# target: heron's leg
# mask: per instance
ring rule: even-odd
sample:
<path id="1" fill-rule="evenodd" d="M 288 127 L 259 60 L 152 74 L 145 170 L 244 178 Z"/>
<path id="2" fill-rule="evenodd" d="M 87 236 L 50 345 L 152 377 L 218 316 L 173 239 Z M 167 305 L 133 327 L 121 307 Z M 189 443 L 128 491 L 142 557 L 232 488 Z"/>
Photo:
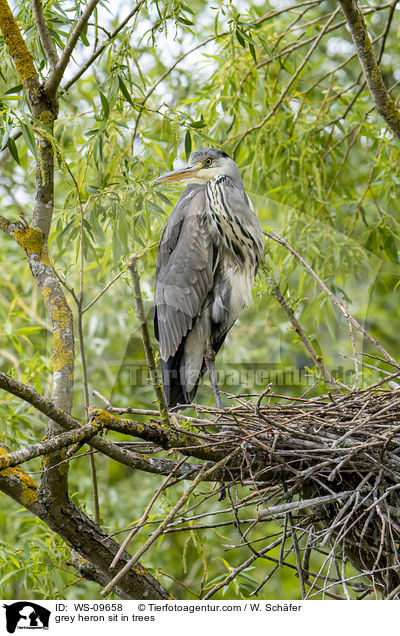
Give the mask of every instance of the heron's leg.
<path id="1" fill-rule="evenodd" d="M 215 353 L 210 343 L 208 343 L 207 350 L 205 356 L 205 360 L 207 368 L 209 373 L 217 407 L 218 409 L 223 410 L 223 407 L 220 395 L 215 366 Z M 221 501 L 226 498 L 226 491 L 225 484 L 222 482 L 218 484 L 219 491 L 219 495 L 218 500 Z"/>
<path id="2" fill-rule="evenodd" d="M 214 394 L 216 402 L 217 408 L 222 410 L 223 408 L 218 384 L 217 380 L 217 376 L 215 366 L 215 353 L 210 343 L 209 342 L 205 356 L 205 360 L 208 371 L 210 376 L 212 387 Z"/>

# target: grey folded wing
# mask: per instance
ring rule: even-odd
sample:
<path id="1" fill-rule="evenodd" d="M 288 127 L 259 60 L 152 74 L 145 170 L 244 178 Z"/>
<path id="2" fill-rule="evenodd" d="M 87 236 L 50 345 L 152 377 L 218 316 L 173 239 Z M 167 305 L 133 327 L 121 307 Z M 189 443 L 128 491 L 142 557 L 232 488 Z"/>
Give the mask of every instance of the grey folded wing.
<path id="1" fill-rule="evenodd" d="M 195 319 L 200 313 L 203 305 L 213 285 L 213 257 L 214 251 L 209 229 L 204 217 L 205 204 L 204 187 L 188 186 L 185 190 L 170 216 L 163 233 L 160 243 L 157 261 L 155 283 L 155 334 L 159 341 L 162 359 L 166 361 L 169 357 L 174 355 L 185 337 L 192 327 Z"/>

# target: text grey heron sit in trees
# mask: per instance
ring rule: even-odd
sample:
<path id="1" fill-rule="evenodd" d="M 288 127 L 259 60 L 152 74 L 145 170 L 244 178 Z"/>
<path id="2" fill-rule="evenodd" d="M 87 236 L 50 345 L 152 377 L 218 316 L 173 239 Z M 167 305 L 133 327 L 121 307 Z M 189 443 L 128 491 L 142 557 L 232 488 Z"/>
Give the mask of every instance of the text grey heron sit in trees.
<path id="1" fill-rule="evenodd" d="M 263 235 L 260 222 L 244 189 L 239 171 L 234 161 L 224 152 L 218 149 L 207 148 L 191 152 L 188 167 L 161 176 L 156 182 L 184 181 L 188 184 L 168 219 L 159 245 L 155 282 L 155 334 L 160 344 L 164 389 L 169 408 L 193 402 L 201 376 L 208 367 L 218 408 L 222 408 L 215 372 L 214 360 L 228 333 L 244 306 L 250 302 L 252 288 L 258 265 L 263 256 Z"/>

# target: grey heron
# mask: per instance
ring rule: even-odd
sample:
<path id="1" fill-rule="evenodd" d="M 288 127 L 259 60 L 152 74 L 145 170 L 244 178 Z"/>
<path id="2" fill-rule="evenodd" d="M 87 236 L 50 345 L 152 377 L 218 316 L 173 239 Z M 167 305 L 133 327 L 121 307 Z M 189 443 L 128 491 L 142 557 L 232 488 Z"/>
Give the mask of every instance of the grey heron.
<path id="1" fill-rule="evenodd" d="M 155 335 L 160 345 L 164 389 L 168 408 L 193 402 L 202 374 L 208 369 L 218 409 L 222 407 L 216 376 L 214 360 L 228 333 L 244 306 L 250 302 L 253 283 L 259 262 L 263 259 L 263 234 L 260 222 L 245 191 L 237 165 L 223 150 L 206 148 L 192 152 L 187 167 L 168 173 L 156 179 L 156 183 L 185 182 L 187 186 L 169 217 L 160 241 L 155 276 L 155 302 L 154 321 Z"/>

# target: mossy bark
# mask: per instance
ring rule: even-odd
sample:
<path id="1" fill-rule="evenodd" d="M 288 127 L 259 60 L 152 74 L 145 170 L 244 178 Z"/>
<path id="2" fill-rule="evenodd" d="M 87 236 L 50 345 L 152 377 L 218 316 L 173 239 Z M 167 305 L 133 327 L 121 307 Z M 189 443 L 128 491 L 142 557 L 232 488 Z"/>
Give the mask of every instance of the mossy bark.
<path id="1" fill-rule="evenodd" d="M 356 0 L 339 0 L 341 7 L 346 19 L 364 74 L 370 93 L 375 105 L 376 109 L 386 123 L 388 127 L 395 136 L 400 140 L 400 112 L 387 90 L 384 84 L 380 70 L 376 60 L 371 42 L 363 15 L 359 8 Z"/>

